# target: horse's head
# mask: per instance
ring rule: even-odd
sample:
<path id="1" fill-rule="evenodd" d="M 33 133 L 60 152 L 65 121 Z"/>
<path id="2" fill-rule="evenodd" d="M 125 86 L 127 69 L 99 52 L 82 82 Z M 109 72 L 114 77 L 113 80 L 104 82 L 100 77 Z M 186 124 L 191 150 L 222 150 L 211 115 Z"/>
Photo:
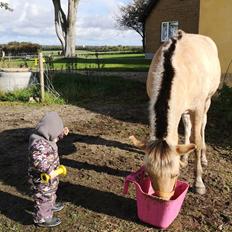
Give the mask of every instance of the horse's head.
<path id="1" fill-rule="evenodd" d="M 155 192 L 155 195 L 165 200 L 169 200 L 173 196 L 177 179 L 179 175 L 180 167 L 180 155 L 188 153 L 192 151 L 196 148 L 195 144 L 178 145 L 174 146 L 169 145 L 165 140 L 156 140 L 147 142 L 145 141 L 141 142 L 133 137 L 130 137 L 134 144 L 138 147 L 142 148 L 145 152 L 145 169 L 151 179 L 151 183 L 153 188 Z"/>
<path id="2" fill-rule="evenodd" d="M 169 200 L 173 196 L 177 179 L 179 175 L 180 163 L 180 155 L 190 152 L 196 148 L 194 144 L 183 145 L 171 146 L 164 140 L 156 140 L 154 141 L 150 141 L 146 144 L 145 153 L 146 153 L 145 158 L 145 168 L 151 179 L 152 186 L 155 191 L 155 195 L 165 200 Z"/>

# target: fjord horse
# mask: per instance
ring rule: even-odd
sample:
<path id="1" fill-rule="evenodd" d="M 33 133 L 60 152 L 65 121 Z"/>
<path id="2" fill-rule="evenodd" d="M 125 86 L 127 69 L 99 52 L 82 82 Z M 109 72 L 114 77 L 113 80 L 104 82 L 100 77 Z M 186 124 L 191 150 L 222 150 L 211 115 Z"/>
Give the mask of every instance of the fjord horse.
<path id="1" fill-rule="evenodd" d="M 187 165 L 188 159 L 188 153 L 195 150 L 195 181 L 194 186 L 197 193 L 204 194 L 206 189 L 202 179 L 202 164 L 207 166 L 205 138 L 205 128 L 207 120 L 207 112 L 210 106 L 211 98 L 219 86 L 221 73 L 216 44 L 208 37 L 195 34 L 189 34 L 179 30 L 176 36 L 172 38 L 161 46 L 156 53 L 150 66 L 147 81 L 147 92 L 150 99 L 149 113 L 150 119 L 150 129 L 151 129 L 149 141 L 145 142 L 139 141 L 133 136 L 130 137 L 135 146 L 139 147 L 145 150 L 145 156 L 144 165 L 147 172 L 151 178 L 152 185 L 157 195 L 161 198 L 168 200 L 174 193 L 175 184 L 179 174 L 180 163 Z M 182 117 L 185 128 L 185 144 L 178 144 L 178 125 Z M 182 160 L 179 159 L 182 155 Z"/>

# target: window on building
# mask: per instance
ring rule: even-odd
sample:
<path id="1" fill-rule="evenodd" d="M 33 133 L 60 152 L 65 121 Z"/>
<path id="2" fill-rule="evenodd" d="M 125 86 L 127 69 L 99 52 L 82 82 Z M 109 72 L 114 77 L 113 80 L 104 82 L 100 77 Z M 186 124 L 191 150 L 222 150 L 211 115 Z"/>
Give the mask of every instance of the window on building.
<path id="1" fill-rule="evenodd" d="M 178 29 L 178 25 L 179 25 L 178 21 L 172 21 L 168 22 L 162 22 L 161 25 L 161 42 L 165 42 L 166 41 L 170 38 L 175 35 Z"/>

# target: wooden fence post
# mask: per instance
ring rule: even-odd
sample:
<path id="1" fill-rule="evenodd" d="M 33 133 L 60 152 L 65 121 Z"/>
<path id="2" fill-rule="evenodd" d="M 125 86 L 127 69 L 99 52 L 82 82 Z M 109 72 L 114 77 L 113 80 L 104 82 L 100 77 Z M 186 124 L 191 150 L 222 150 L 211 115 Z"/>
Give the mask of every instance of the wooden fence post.
<path id="1" fill-rule="evenodd" d="M 44 91 L 45 93 L 44 88 L 44 74 L 43 59 L 43 55 L 41 51 L 39 54 L 39 70 L 40 82 L 40 86 L 41 102 L 45 101 L 44 100 Z"/>

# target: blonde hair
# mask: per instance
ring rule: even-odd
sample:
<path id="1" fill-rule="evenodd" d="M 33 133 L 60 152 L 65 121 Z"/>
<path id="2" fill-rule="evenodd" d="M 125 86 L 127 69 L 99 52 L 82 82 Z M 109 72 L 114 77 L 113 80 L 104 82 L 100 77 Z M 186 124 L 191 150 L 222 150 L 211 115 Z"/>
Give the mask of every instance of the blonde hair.
<path id="1" fill-rule="evenodd" d="M 154 140 L 156 141 L 152 141 L 148 142 L 146 149 L 146 153 L 147 153 L 144 160 L 145 168 L 149 175 L 154 176 L 164 176 L 173 174 L 173 169 L 179 168 L 179 156 L 177 155 L 173 155 L 170 147 L 166 141 L 167 140 Z"/>

